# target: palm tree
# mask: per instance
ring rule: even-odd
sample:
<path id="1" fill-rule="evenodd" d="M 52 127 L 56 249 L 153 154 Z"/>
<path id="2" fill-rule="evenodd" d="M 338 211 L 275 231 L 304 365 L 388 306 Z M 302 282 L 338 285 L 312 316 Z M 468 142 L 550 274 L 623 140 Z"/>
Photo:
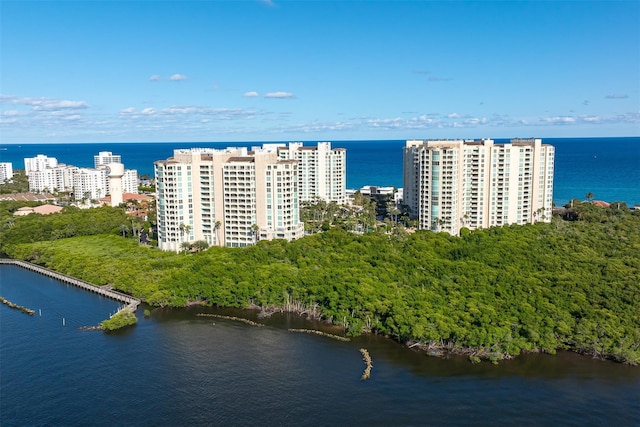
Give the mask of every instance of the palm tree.
<path id="1" fill-rule="evenodd" d="M 465 213 L 460 220 L 461 220 L 462 227 L 465 227 L 468 223 L 469 217 L 468 213 Z"/>
<path id="2" fill-rule="evenodd" d="M 387 212 L 391 220 L 394 224 L 398 222 L 398 216 L 401 212 L 393 202 L 389 202 L 387 205 Z"/>
<path id="3" fill-rule="evenodd" d="M 220 235 L 219 237 L 221 227 L 221 223 L 220 221 L 216 221 L 214 227 L 214 229 L 216 233 L 216 242 L 218 246 L 222 246 L 220 244 Z"/>
<path id="4" fill-rule="evenodd" d="M 179 227 L 180 230 L 183 237 L 183 240 L 185 235 L 188 236 L 190 232 L 191 228 L 191 226 L 186 224 L 181 224 Z"/>
<path id="5" fill-rule="evenodd" d="M 259 232 L 259 227 L 257 224 L 253 224 L 251 227 L 251 232 L 254 238 L 254 243 L 257 243 L 259 235 L 258 230 Z"/>
<path id="6" fill-rule="evenodd" d="M 587 198 L 590 203 L 594 197 L 594 196 L 593 192 L 589 192 L 586 194 L 586 198 Z"/>

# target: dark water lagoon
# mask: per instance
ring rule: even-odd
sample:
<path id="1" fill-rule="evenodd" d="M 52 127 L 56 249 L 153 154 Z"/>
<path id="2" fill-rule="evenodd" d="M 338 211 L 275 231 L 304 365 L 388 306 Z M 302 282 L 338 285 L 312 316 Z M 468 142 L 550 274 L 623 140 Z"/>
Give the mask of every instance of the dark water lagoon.
<path id="1" fill-rule="evenodd" d="M 99 331 L 78 331 L 81 326 L 95 325 L 118 309 L 119 303 L 13 266 L 1 265 L 0 270 L 0 295 L 15 303 L 37 311 L 32 317 L 1 304 L 0 309 L 0 426 L 57 426 L 294 425 L 326 426 L 539 425 L 594 425 L 637 426 L 640 422 L 640 369 L 566 353 L 554 356 L 534 354 L 493 365 L 489 363 L 471 364 L 465 357 L 433 358 L 380 337 L 368 336 L 344 342 L 320 336 L 291 332 L 287 329 L 323 327 L 291 315 L 276 315 L 260 321 L 250 312 L 203 309 L 152 309 L 150 318 L 143 317 L 144 304 L 138 310 L 138 325 L 109 335 Z M 262 328 L 231 320 L 196 316 L 204 312 L 236 316 L 240 314 L 266 324 Z M 367 348 L 374 362 L 370 380 L 360 380 L 364 367 L 359 348 Z"/>

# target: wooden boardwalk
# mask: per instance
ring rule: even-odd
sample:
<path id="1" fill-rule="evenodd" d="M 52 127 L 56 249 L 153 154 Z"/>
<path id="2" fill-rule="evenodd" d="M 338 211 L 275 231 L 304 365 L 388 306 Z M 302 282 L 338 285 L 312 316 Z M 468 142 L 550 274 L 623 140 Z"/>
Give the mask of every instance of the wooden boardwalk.
<path id="1" fill-rule="evenodd" d="M 56 272 L 34 264 L 24 261 L 4 258 L 0 258 L 0 264 L 10 264 L 19 266 L 26 269 L 84 289 L 124 303 L 127 305 L 122 309 L 127 309 L 133 312 L 135 312 L 141 301 L 138 299 L 117 291 L 104 287 L 100 287 L 73 277 Z"/>

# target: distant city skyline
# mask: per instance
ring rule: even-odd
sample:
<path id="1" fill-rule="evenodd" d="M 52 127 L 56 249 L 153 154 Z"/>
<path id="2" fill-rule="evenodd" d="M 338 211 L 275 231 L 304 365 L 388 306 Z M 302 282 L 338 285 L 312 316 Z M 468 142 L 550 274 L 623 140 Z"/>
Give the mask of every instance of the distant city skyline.
<path id="1" fill-rule="evenodd" d="M 640 3 L 636 1 L 342 1 L 77 1 L 28 1 L 3 0 L 0 18 L 0 143 L 272 141 L 319 141 L 385 139 L 638 136 L 640 132 Z"/>

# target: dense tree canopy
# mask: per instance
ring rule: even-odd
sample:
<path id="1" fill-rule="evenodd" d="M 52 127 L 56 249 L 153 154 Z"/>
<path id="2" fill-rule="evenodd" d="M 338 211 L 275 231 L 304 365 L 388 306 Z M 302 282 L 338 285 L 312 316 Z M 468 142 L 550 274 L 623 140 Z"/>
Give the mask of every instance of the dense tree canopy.
<path id="1" fill-rule="evenodd" d="M 360 236 L 337 228 L 289 243 L 282 241 L 260 241 L 256 246 L 238 249 L 214 247 L 198 253 L 168 253 L 142 246 L 113 232 L 109 234 L 20 243 L 7 229 L 2 230 L 3 250 L 13 257 L 31 261 L 100 285 L 109 284 L 155 305 L 182 306 L 190 302 L 235 307 L 281 305 L 294 301 L 306 306 L 319 306 L 324 318 L 353 334 L 371 331 L 432 348 L 471 349 L 473 355 L 496 359 L 526 351 L 573 350 L 636 364 L 640 361 L 640 213 L 625 208 L 596 208 L 588 204 L 576 207 L 575 222 L 555 217 L 552 223 L 475 230 L 460 238 L 424 230 L 411 234 L 368 233 Z M 38 233 L 43 237 L 61 229 L 51 224 L 52 230 Z"/>
<path id="2" fill-rule="evenodd" d="M 15 170 L 12 179 L 0 182 L 0 194 L 22 193 L 29 191 L 29 185 L 28 178 L 24 170 Z"/>
<path id="3" fill-rule="evenodd" d="M 65 207 L 61 213 L 46 215 L 33 214 L 16 217 L 12 215 L 18 208 L 26 205 L 33 206 L 39 204 L 34 202 L 24 202 L 2 201 L 0 205 L 0 252 L 9 253 L 13 245 L 19 243 L 53 240 L 78 236 L 111 233 L 123 235 L 132 235 L 133 230 L 141 227 L 140 219 L 126 215 L 123 209 L 114 208 L 106 206 L 90 209 L 81 209 L 71 206 Z"/>

